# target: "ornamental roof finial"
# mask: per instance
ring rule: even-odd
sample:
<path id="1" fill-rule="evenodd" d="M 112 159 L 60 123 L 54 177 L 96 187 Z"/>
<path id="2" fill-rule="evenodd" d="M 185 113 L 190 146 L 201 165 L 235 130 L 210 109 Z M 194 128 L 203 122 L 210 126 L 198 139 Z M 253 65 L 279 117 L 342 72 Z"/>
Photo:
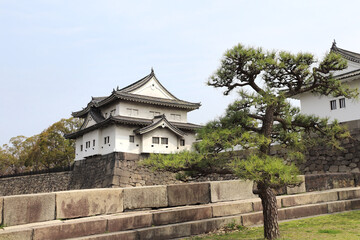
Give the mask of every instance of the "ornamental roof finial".
<path id="1" fill-rule="evenodd" d="M 332 47 L 336 47 L 336 40 L 334 38 L 333 42 Z"/>
<path id="2" fill-rule="evenodd" d="M 151 72 L 153 75 L 154 71 L 153 67 L 151 67 L 151 68 Z"/>

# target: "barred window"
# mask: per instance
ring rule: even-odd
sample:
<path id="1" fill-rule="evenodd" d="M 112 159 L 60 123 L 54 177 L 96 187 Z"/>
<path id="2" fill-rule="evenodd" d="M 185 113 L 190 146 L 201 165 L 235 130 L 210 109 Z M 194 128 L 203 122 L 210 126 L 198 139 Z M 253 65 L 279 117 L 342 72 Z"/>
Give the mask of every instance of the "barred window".
<path id="1" fill-rule="evenodd" d="M 339 104 L 340 108 L 345 108 L 345 98 L 341 98 L 340 100 L 339 98 Z"/>
<path id="2" fill-rule="evenodd" d="M 134 142 L 135 138 L 134 140 L 134 135 L 129 135 L 129 142 L 134 143 L 135 141 Z"/>
<path id="3" fill-rule="evenodd" d="M 161 144 L 168 144 L 168 138 L 161 138 Z"/>
<path id="4" fill-rule="evenodd" d="M 180 146 L 185 146 L 185 139 L 180 139 Z"/>
<path id="5" fill-rule="evenodd" d="M 330 102 L 330 106 L 331 110 L 335 110 L 336 108 L 336 100 L 331 100 Z"/>

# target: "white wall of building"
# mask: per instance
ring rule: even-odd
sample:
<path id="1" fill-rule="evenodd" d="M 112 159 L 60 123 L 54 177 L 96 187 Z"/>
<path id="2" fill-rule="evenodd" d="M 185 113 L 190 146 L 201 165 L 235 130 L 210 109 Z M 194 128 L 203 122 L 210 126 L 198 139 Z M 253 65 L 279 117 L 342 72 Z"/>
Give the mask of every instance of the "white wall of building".
<path id="1" fill-rule="evenodd" d="M 332 120 L 336 119 L 340 121 L 340 122 L 356 120 L 360 119 L 360 104 L 359 100 L 351 99 L 345 99 L 345 108 L 340 108 L 339 99 L 344 97 L 333 97 L 317 96 L 310 93 L 305 94 L 301 95 L 300 99 L 301 103 L 301 113 L 306 114 L 313 114 L 322 117 L 328 117 Z M 348 83 L 351 87 L 356 88 L 360 88 L 360 79 L 358 79 L 349 83 Z M 330 103 L 331 100 L 336 100 L 336 109 L 331 110 Z"/>
<path id="2" fill-rule="evenodd" d="M 116 126 L 116 137 L 115 141 L 116 143 L 115 150 L 119 152 L 126 152 L 140 154 L 141 152 L 141 136 L 137 135 L 135 135 L 133 131 L 138 128 L 134 127 L 120 126 Z M 135 137 L 134 142 L 129 142 L 129 137 L 130 135 Z"/>
<path id="3" fill-rule="evenodd" d="M 157 112 L 161 114 L 165 114 L 166 117 L 169 121 L 174 122 L 181 122 L 186 123 L 187 121 L 187 111 L 178 109 L 163 107 L 156 106 L 148 104 L 142 104 L 130 102 L 121 102 L 119 105 L 119 115 L 124 116 L 128 116 L 149 119 L 153 119 L 154 115 L 152 112 Z M 174 118 L 174 115 L 180 115 L 180 119 L 178 118 Z M 129 110 L 130 109 L 134 109 L 138 111 L 131 111 L 131 114 Z"/>

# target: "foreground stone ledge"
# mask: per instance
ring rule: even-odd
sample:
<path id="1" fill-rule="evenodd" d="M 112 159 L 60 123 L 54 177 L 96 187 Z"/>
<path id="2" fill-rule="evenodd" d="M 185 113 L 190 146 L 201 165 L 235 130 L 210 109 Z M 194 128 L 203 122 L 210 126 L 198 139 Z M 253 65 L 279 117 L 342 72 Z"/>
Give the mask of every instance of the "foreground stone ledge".
<path id="1" fill-rule="evenodd" d="M 328 213 L 328 207 L 327 203 L 319 203 L 321 204 L 307 205 L 300 206 L 289 208 L 287 208 L 283 209 L 285 215 L 285 219 L 293 219 L 298 218 L 311 216 L 324 214 Z"/>
<path id="2" fill-rule="evenodd" d="M 253 206 L 253 210 L 254 212 L 261 211 L 263 210 L 262 203 L 261 204 L 261 199 L 257 198 L 259 199 L 253 200 L 252 199 Z M 281 208 L 282 206 L 282 196 L 278 197 L 276 197 L 277 205 L 278 208 Z"/>
<path id="3" fill-rule="evenodd" d="M 152 240 L 156 239 L 157 240 L 179 238 L 183 237 L 187 237 L 191 235 L 191 224 L 187 223 L 183 223 L 179 224 L 175 224 L 163 226 L 147 228 L 145 229 L 137 230 L 138 235 L 139 239 L 144 240 Z"/>
<path id="4" fill-rule="evenodd" d="M 257 212 L 253 213 L 244 214 L 240 217 L 242 218 L 242 222 L 243 226 L 249 226 L 263 224 L 263 216 L 262 212 Z"/>
<path id="5" fill-rule="evenodd" d="M 56 218 L 59 219 L 66 219 L 80 217 L 90 216 L 102 214 L 108 214 L 122 212 L 123 210 L 123 189 L 113 188 L 115 189 L 99 189 L 79 190 L 59 192 L 56 193 L 56 207 L 57 211 Z"/>
<path id="6" fill-rule="evenodd" d="M 120 240 L 118 239 L 125 240 L 137 240 L 137 235 L 136 231 L 123 231 L 125 232 L 107 233 L 101 234 L 93 236 L 82 237 L 78 238 L 72 238 L 72 240 Z"/>
<path id="7" fill-rule="evenodd" d="M 3 197 L 0 197 L 0 225 L 4 224 L 3 223 Z"/>
<path id="8" fill-rule="evenodd" d="M 228 224 L 233 223 L 241 225 L 241 216 L 237 216 L 235 217 L 217 218 L 209 219 L 201 221 L 193 222 L 188 222 L 191 226 L 191 235 L 197 235 L 206 233 L 217 230 L 224 226 Z"/>
<path id="9" fill-rule="evenodd" d="M 154 212 L 153 213 L 153 224 L 157 226 L 162 225 L 183 222 L 192 221 L 204 219 L 212 218 L 212 210 L 210 206 L 192 206 L 190 207 L 184 207 L 169 209 L 165 209 Z"/>
<path id="10" fill-rule="evenodd" d="M 328 203 L 328 213 L 341 212 L 351 210 L 351 200 L 346 200 L 348 201 L 340 201 L 332 202 Z"/>
<path id="11" fill-rule="evenodd" d="M 94 217 L 90 218 L 84 219 L 69 220 L 53 225 L 48 225 L 36 227 L 33 228 L 33 240 L 57 240 L 84 236 L 105 233 L 107 230 L 107 220 L 102 217 Z"/>
<path id="12" fill-rule="evenodd" d="M 286 189 L 287 194 L 291 195 L 292 194 L 305 193 L 306 191 L 305 179 L 305 175 L 299 175 L 298 178 L 301 182 L 302 181 L 299 186 L 295 186 L 291 187 L 287 186 Z"/>
<path id="13" fill-rule="evenodd" d="M 312 204 L 324 202 L 334 201 L 338 200 L 338 195 L 337 191 L 331 191 L 327 192 L 315 192 L 292 196 L 287 196 L 281 197 L 283 207 L 297 206 L 300 205 Z"/>
<path id="14" fill-rule="evenodd" d="M 4 197 L 3 210 L 3 224 L 6 226 L 11 226 L 23 224 L 53 220 L 55 219 L 55 193 L 45 193 L 43 194 L 38 194 L 20 195 L 10 196 Z"/>
<path id="15" fill-rule="evenodd" d="M 7 230 L 0 229 L 0 239 L 5 240 L 32 240 L 32 229 L 30 228 L 25 228 L 21 229 Z"/>
<path id="16" fill-rule="evenodd" d="M 167 188 L 169 204 L 169 206 L 179 206 L 186 205 L 201 204 L 205 204 L 210 202 L 210 183 L 206 182 L 204 183 L 190 183 L 184 184 L 168 185 Z"/>
<path id="17" fill-rule="evenodd" d="M 339 200 L 344 200 L 351 199 L 360 198 L 360 189 L 339 189 L 339 193 L 338 191 L 339 196 Z"/>
<path id="18" fill-rule="evenodd" d="M 242 200 L 238 201 L 222 203 L 219 203 L 212 205 L 213 216 L 215 217 L 219 217 L 233 215 L 237 215 L 237 214 L 253 212 L 253 205 L 252 200 Z"/>
<path id="19" fill-rule="evenodd" d="M 124 188 L 124 209 L 132 209 L 151 208 L 168 207 L 167 188 L 168 187 L 160 185 L 161 186 L 134 187 L 136 188 Z"/>
<path id="20" fill-rule="evenodd" d="M 151 213 L 147 213 L 141 212 L 143 213 L 134 213 L 124 214 L 105 217 L 108 221 L 108 231 L 111 232 L 121 231 L 133 229 L 149 227 L 152 226 L 153 222 L 153 217 Z"/>
<path id="21" fill-rule="evenodd" d="M 214 181 L 210 182 L 211 202 L 216 202 L 227 201 L 247 199 L 255 198 L 257 197 L 253 192 L 253 181 L 247 180 L 231 180 L 227 181 Z"/>

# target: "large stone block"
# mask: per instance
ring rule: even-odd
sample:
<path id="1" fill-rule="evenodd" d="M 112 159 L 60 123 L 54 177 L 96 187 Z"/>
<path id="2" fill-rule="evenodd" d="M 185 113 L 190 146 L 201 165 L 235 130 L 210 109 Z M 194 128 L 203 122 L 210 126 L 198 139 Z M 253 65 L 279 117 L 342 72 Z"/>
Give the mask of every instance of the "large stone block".
<path id="1" fill-rule="evenodd" d="M 3 223 L 3 197 L 0 197 L 0 225 L 4 224 Z"/>
<path id="2" fill-rule="evenodd" d="M 220 203 L 212 205 L 213 215 L 213 217 L 217 217 L 233 215 L 244 213 L 252 212 L 253 210 L 253 204 L 251 200 L 242 200 L 238 201 L 224 203 Z"/>
<path id="3" fill-rule="evenodd" d="M 163 225 L 167 224 L 183 222 L 192 221 L 203 219 L 207 219 L 212 217 L 212 210 L 210 206 L 193 206 L 189 207 L 183 207 L 171 209 L 166 209 L 154 212 L 153 213 L 153 224 L 157 226 L 158 225 Z"/>
<path id="4" fill-rule="evenodd" d="M 360 198 L 360 189 L 358 188 L 356 189 L 345 189 L 339 190 L 338 195 L 339 193 L 339 200 L 345 200 L 349 199 Z"/>
<path id="5" fill-rule="evenodd" d="M 4 197 L 3 212 L 3 224 L 6 226 L 10 226 L 24 224 L 29 223 L 46 221 L 55 219 L 55 193 L 46 193 L 42 194 L 36 194 L 22 195 L 10 196 Z"/>
<path id="6" fill-rule="evenodd" d="M 132 209 L 151 208 L 155 208 L 164 207 L 168 206 L 167 190 L 166 186 L 149 186 L 145 187 L 124 188 L 124 209 Z"/>
<path id="7" fill-rule="evenodd" d="M 59 223 L 52 225 L 46 225 L 42 226 L 34 227 L 33 231 L 33 240 L 58 240 L 63 239 L 72 238 L 105 233 L 107 230 L 107 219 L 100 217 L 92 217 L 87 219 L 80 219 L 70 220 Z"/>
<path id="8" fill-rule="evenodd" d="M 360 199 L 353 199 L 355 200 L 350 200 L 351 202 L 351 208 L 352 210 L 359 209 L 360 209 Z"/>
<path id="9" fill-rule="evenodd" d="M 117 215 L 110 216 L 106 217 L 108 221 L 108 231 L 111 232 L 121 231 L 140 228 L 148 227 L 152 226 L 153 222 L 153 217 L 151 213 L 147 213 L 141 212 L 143 213 L 129 213 Z"/>
<path id="10" fill-rule="evenodd" d="M 286 190 L 288 195 L 292 194 L 295 194 L 302 193 L 306 192 L 305 179 L 305 175 L 299 175 L 298 178 L 301 182 L 298 186 L 293 186 L 291 187 L 287 186 Z"/>
<path id="11" fill-rule="evenodd" d="M 192 183 L 172 185 L 168 185 L 167 188 L 168 194 L 169 206 L 179 206 L 184 205 L 201 204 L 205 204 L 210 202 L 210 184 L 205 182 L 206 183 Z"/>
<path id="12" fill-rule="evenodd" d="M 242 224 L 241 220 L 241 216 L 233 216 L 231 217 L 227 217 L 215 218 L 201 221 L 191 222 L 191 235 L 197 235 L 211 232 L 226 226 L 230 224 L 235 224 L 240 225 Z"/>
<path id="13" fill-rule="evenodd" d="M 304 217 L 318 215 L 322 214 L 326 214 L 328 212 L 328 208 L 327 203 L 319 203 L 321 204 L 316 204 L 303 206 L 299 206 L 295 207 L 287 208 L 284 209 L 285 213 L 285 218 L 287 219 L 291 219 Z"/>
<path id="14" fill-rule="evenodd" d="M 334 202 L 329 202 L 328 205 L 328 213 L 341 212 L 349 210 L 351 210 L 351 202 L 349 201 L 336 201 Z"/>
<path id="15" fill-rule="evenodd" d="M 6 230 L 1 230 L 0 228 L 0 239 L 3 240 L 32 240 L 32 229 L 30 228 L 20 228 L 22 229 Z"/>
<path id="16" fill-rule="evenodd" d="M 253 194 L 253 181 L 245 180 L 247 181 L 241 180 L 231 180 L 227 181 L 214 181 L 210 182 L 211 200 L 211 202 L 229 201 L 234 200 L 248 199 L 252 198 L 256 198 L 257 196 Z"/>
<path id="17" fill-rule="evenodd" d="M 187 223 L 182 223 L 178 224 L 175 224 L 156 227 L 147 228 L 138 230 L 137 231 L 139 239 L 144 240 L 152 240 L 156 239 L 157 240 L 178 238 L 190 236 L 191 234 L 191 224 Z"/>
<path id="18" fill-rule="evenodd" d="M 245 214 L 241 216 L 242 218 L 242 222 L 244 226 L 248 226 L 255 225 L 263 224 L 263 216 L 262 212 L 254 212 L 256 213 L 251 213 Z"/>
<path id="19" fill-rule="evenodd" d="M 253 208 L 254 212 L 261 211 L 263 210 L 262 205 L 261 199 L 255 199 L 257 200 L 252 200 L 253 206 Z M 283 201 L 281 200 L 283 196 L 278 196 L 277 198 L 276 196 L 277 206 L 279 208 L 283 207 L 282 206 L 281 202 Z"/>
<path id="20" fill-rule="evenodd" d="M 302 194 L 291 196 L 286 196 L 282 197 L 282 206 L 285 207 L 296 206 L 301 205 L 318 203 L 338 200 L 338 195 L 336 191 L 331 191 L 327 192 L 317 192 Z"/>
<path id="21" fill-rule="evenodd" d="M 57 219 L 66 219 L 79 217 L 90 216 L 101 214 L 108 214 L 115 213 L 123 211 L 123 190 L 118 188 L 112 189 L 99 189 L 79 190 L 59 192 L 56 193 L 56 197 Z"/>
<path id="22" fill-rule="evenodd" d="M 108 233 L 100 234 L 92 236 L 83 237 L 79 238 L 76 238 L 76 240 L 120 240 L 137 240 L 137 236 L 136 231 L 123 231 L 125 232 Z"/>

